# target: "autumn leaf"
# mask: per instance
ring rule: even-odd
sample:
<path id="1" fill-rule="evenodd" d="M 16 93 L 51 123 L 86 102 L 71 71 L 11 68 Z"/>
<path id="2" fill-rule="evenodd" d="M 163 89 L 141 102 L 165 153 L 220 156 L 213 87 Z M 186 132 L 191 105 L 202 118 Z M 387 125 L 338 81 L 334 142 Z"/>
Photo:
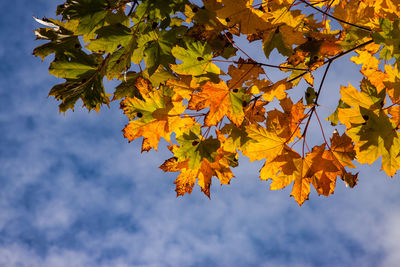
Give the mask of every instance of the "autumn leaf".
<path id="1" fill-rule="evenodd" d="M 375 87 L 370 84 L 367 80 L 363 80 L 361 86 L 362 92 L 357 91 L 352 87 L 342 87 L 342 100 L 354 108 L 348 109 L 339 109 L 339 120 L 347 126 L 347 133 L 355 143 L 355 146 L 358 162 L 371 164 L 382 155 L 382 168 L 389 176 L 393 176 L 400 167 L 398 156 L 400 152 L 400 140 L 396 128 L 398 126 L 391 122 L 386 113 L 382 110 L 385 93 L 384 90 L 378 94 Z"/>
<path id="2" fill-rule="evenodd" d="M 208 82 L 201 87 L 201 92 L 193 94 L 189 104 L 189 108 L 198 111 L 208 107 L 210 109 L 205 118 L 205 125 L 210 126 L 215 125 L 222 120 L 225 115 L 236 125 L 240 125 L 244 119 L 244 114 L 243 107 L 246 106 L 249 100 L 249 95 L 246 95 L 243 89 L 236 88 L 232 89 L 228 88 L 225 82 L 221 81 L 217 84 Z"/>
<path id="3" fill-rule="evenodd" d="M 281 100 L 285 99 L 287 95 L 286 91 L 292 88 L 293 84 L 289 82 L 288 83 L 286 78 L 277 82 L 272 85 L 260 89 L 263 93 L 262 98 L 267 101 L 273 101 L 274 98 L 278 98 L 276 99 Z"/>
<path id="4" fill-rule="evenodd" d="M 277 135 L 276 131 L 271 131 L 257 124 L 250 124 L 246 128 L 247 137 L 251 140 L 248 144 L 243 152 L 251 161 L 264 159 L 267 158 L 273 158 L 280 154 L 284 148 L 286 143 L 286 139 Z"/>
<path id="5" fill-rule="evenodd" d="M 268 112 L 267 123 L 266 123 L 268 131 L 274 132 L 279 136 L 283 138 L 288 142 L 290 142 L 296 137 L 300 137 L 301 133 L 299 125 L 307 116 L 304 112 L 305 110 L 302 100 L 301 100 L 294 105 L 290 99 L 287 98 L 280 101 L 280 104 L 284 112 L 282 112 L 276 109 Z"/>
<path id="6" fill-rule="evenodd" d="M 220 143 L 218 139 L 211 138 L 205 139 L 202 138 L 199 127 L 194 127 L 186 132 L 177 139 L 179 146 L 175 145 L 170 147 L 171 151 L 175 156 L 167 160 L 159 167 L 166 172 L 181 172 L 178 176 L 175 182 L 176 186 L 176 191 L 178 196 L 183 195 L 186 193 L 191 193 L 197 179 L 203 193 L 210 197 L 210 191 L 211 179 L 214 175 L 220 180 L 221 184 L 229 184 L 230 180 L 234 175 L 230 169 L 231 166 L 237 166 L 230 162 L 236 159 L 236 153 L 227 152 L 220 148 Z"/>
<path id="7" fill-rule="evenodd" d="M 131 120 L 123 131 L 126 138 L 130 141 L 143 137 L 142 151 L 148 151 L 152 148 L 157 149 L 159 140 L 163 138 L 169 142 L 171 142 L 170 136 L 174 131 L 179 137 L 187 127 L 190 127 L 195 124 L 193 119 L 185 116 L 181 117 L 180 114 L 186 109 L 180 102 L 172 102 L 171 97 L 165 96 L 163 90 L 156 90 L 150 91 L 150 85 L 142 79 L 136 85 L 143 98 L 127 98 L 121 102 L 121 107 L 124 111 L 125 115 Z"/>
<path id="8" fill-rule="evenodd" d="M 246 82 L 246 86 L 250 86 L 255 84 L 257 79 L 261 74 L 265 74 L 264 70 L 254 62 L 250 60 L 246 61 L 241 58 L 240 58 L 238 62 L 238 66 L 236 67 L 232 65 L 231 65 L 228 70 L 228 74 L 232 77 L 231 78 L 227 83 L 228 87 L 231 88 L 238 88 L 242 86 L 244 82 Z"/>
<path id="9" fill-rule="evenodd" d="M 387 93 L 393 103 L 399 103 L 400 101 L 400 72 L 398 67 L 396 65 L 393 69 L 393 67 L 389 65 L 385 65 L 385 71 L 386 75 L 383 81 L 384 86 L 386 87 Z"/>
<path id="10" fill-rule="evenodd" d="M 216 13 L 221 23 L 230 27 L 238 25 L 241 33 L 246 34 L 252 34 L 264 29 L 270 27 L 270 25 L 267 20 L 269 16 L 263 12 L 252 7 L 253 0 L 221 0 L 221 2 L 224 6 L 220 9 L 215 10 Z"/>
<path id="11" fill-rule="evenodd" d="M 172 47 L 172 55 L 183 62 L 180 64 L 172 65 L 172 70 L 179 74 L 190 75 L 196 76 L 205 74 L 209 73 L 216 74 L 220 74 L 220 69 L 216 65 L 211 62 L 212 57 L 211 51 L 207 44 L 203 44 L 199 42 L 189 43 L 188 41 L 185 48 L 178 46 Z"/>

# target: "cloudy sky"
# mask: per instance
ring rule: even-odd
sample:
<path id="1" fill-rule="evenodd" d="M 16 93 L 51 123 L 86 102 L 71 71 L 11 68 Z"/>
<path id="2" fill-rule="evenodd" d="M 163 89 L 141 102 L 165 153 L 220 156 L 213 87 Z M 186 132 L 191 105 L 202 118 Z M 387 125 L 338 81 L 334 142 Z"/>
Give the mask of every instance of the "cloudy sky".
<path id="1" fill-rule="evenodd" d="M 116 103 L 98 115 L 78 108 L 73 112 L 67 112 L 66 116 L 58 114 L 58 103 L 47 96 L 49 89 L 60 81 L 47 74 L 48 63 L 32 56 L 32 50 L 38 43 L 34 41 L 33 30 L 39 26 L 31 17 L 53 16 L 58 0 L 1 0 L 0 5 L 0 266 L 42 266 L 47 267 L 72 266 L 398 266 L 400 259 L 400 180 L 397 174 L 392 180 L 379 171 L 380 163 L 359 168 L 359 185 L 352 190 L 339 181 L 334 195 L 327 198 L 312 192 L 310 199 L 300 208 L 290 196 L 290 190 L 268 191 L 268 183 L 259 181 L 258 171 L 263 162 L 250 163 L 242 158 L 231 185 L 220 187 L 216 180 L 212 189 L 212 200 L 208 200 L 196 186 L 193 194 L 176 199 L 173 182 L 176 176 L 164 173 L 157 168 L 170 154 L 166 149 L 141 155 L 139 142 L 129 144 L 120 131 L 127 122 Z M 327 80 L 326 95 L 326 115 L 335 106 L 338 87 L 351 81 L 356 86 L 360 76 L 355 65 L 341 61 L 334 64 Z M 317 144 L 321 138 L 316 130 L 312 136 Z"/>

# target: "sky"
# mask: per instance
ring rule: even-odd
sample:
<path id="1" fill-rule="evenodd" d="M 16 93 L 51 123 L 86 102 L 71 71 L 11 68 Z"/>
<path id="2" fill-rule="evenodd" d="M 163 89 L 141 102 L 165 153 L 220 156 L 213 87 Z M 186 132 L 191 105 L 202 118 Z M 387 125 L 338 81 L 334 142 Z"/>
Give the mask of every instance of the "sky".
<path id="1" fill-rule="evenodd" d="M 128 143 L 121 131 L 127 122 L 116 102 L 99 113 L 89 112 L 78 107 L 64 115 L 58 113 L 58 102 L 46 96 L 51 87 L 62 81 L 47 74 L 49 61 L 33 57 L 31 50 L 40 43 L 34 41 L 34 29 L 39 26 L 31 16 L 52 17 L 59 1 L 49 0 L 2 0 L 0 6 L 0 267 L 30 266 L 53 267 L 66 266 L 333 266 L 397 266 L 400 261 L 400 177 L 396 174 L 391 180 L 380 170 L 380 162 L 360 167 L 358 184 L 354 189 L 346 188 L 343 182 L 338 181 L 335 194 L 327 198 L 312 191 L 310 198 L 301 208 L 289 195 L 291 188 L 270 192 L 267 182 L 258 180 L 258 172 L 263 163 L 240 159 L 240 167 L 234 169 L 235 177 L 229 186 L 220 186 L 217 180 L 213 180 L 211 201 L 201 193 L 199 187 L 195 187 L 192 194 L 177 198 L 174 189 L 175 174 L 164 174 L 158 167 L 171 154 L 161 144 L 159 152 L 140 153 L 140 142 Z M 322 100 L 321 116 L 326 116 L 337 102 L 337 92 L 341 85 L 358 85 L 361 76 L 356 65 L 343 60 L 334 63 L 326 81 L 325 96 Z M 313 141 L 320 142 L 321 138 L 317 129 L 311 129 Z M 252 54 L 257 52 L 246 47 Z"/>

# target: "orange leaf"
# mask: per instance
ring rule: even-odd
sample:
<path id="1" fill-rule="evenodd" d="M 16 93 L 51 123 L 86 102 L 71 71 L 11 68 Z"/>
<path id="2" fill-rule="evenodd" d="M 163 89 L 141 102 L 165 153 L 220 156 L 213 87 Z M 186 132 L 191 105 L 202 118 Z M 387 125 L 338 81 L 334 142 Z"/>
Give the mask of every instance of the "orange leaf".
<path id="1" fill-rule="evenodd" d="M 243 121 L 244 117 L 243 106 L 245 101 L 247 103 L 249 96 L 244 94 L 243 90 L 236 89 L 230 90 L 224 81 L 221 81 L 217 84 L 208 82 L 201 87 L 201 92 L 193 94 L 189 104 L 189 109 L 198 110 L 196 111 L 206 108 L 210 108 L 205 119 L 205 125 L 208 126 L 216 125 L 226 115 L 231 121 L 237 125 L 240 125 Z"/>
<path id="2" fill-rule="evenodd" d="M 304 113 L 305 108 L 301 99 L 294 105 L 289 97 L 280 101 L 280 104 L 284 112 L 282 112 L 276 109 L 268 112 L 267 121 L 267 128 L 269 131 L 273 131 L 282 138 L 287 139 L 291 139 L 287 141 L 290 142 L 296 137 L 301 137 L 301 130 L 298 124 L 307 117 Z"/>

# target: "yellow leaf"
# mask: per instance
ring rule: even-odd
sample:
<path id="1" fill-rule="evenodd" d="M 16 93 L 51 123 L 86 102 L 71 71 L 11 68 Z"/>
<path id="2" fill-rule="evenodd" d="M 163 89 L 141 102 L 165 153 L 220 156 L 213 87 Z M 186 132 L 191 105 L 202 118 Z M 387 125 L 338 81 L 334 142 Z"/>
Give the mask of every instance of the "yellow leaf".
<path id="1" fill-rule="evenodd" d="M 286 139 L 278 136 L 276 132 L 268 131 L 268 129 L 261 126 L 257 124 L 253 124 L 246 126 L 246 131 L 251 141 L 248 144 L 245 148 L 243 152 L 245 156 L 249 157 L 250 161 L 259 160 L 267 158 L 275 158 L 284 149 L 285 145 Z"/>
<path id="2" fill-rule="evenodd" d="M 181 75 L 179 80 L 177 79 L 169 79 L 166 84 L 171 87 L 172 87 L 172 89 L 175 93 L 172 99 L 175 101 L 179 101 L 183 99 L 185 99 L 189 100 L 194 90 L 194 88 L 192 88 L 191 83 L 192 78 L 191 76 L 187 76 Z"/>
<path id="3" fill-rule="evenodd" d="M 385 77 L 383 82 L 387 90 L 389 96 L 393 103 L 399 103 L 400 101 L 400 74 L 397 64 L 394 69 L 391 65 L 385 65 L 385 69 L 386 77 Z"/>
<path id="4" fill-rule="evenodd" d="M 224 5 L 221 9 L 216 10 L 217 16 L 221 23 L 229 27 L 233 26 L 238 25 L 242 34 L 254 34 L 266 28 L 270 27 L 270 23 L 266 22 L 269 16 L 265 13 L 252 7 L 253 0 L 223 0 L 219 1 Z"/>
<path id="5" fill-rule="evenodd" d="M 159 90 L 151 91 L 146 94 L 143 86 L 137 85 L 137 87 L 142 87 L 143 99 L 133 98 L 127 98 L 121 102 L 121 107 L 124 111 L 124 112 L 131 120 L 127 126 L 123 129 L 124 136 L 130 141 L 143 137 L 142 151 L 148 151 L 152 148 L 157 149 L 159 140 L 162 138 L 170 142 L 170 136 L 174 131 L 178 137 L 189 127 L 191 127 L 194 123 L 193 118 L 190 118 L 183 115 L 185 108 L 181 102 L 172 102 L 171 98 L 164 96 L 163 91 Z"/>
<path id="6" fill-rule="evenodd" d="M 293 85 L 293 84 L 289 82 L 285 79 L 282 80 L 275 83 L 271 86 L 264 88 L 260 89 L 265 93 L 262 96 L 263 99 L 267 101 L 273 101 L 274 97 L 275 97 L 279 100 L 286 98 L 286 90 L 292 89 Z"/>

